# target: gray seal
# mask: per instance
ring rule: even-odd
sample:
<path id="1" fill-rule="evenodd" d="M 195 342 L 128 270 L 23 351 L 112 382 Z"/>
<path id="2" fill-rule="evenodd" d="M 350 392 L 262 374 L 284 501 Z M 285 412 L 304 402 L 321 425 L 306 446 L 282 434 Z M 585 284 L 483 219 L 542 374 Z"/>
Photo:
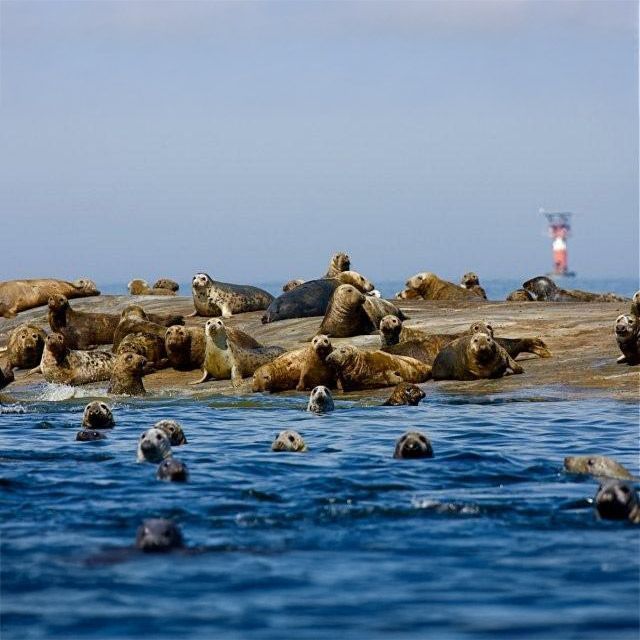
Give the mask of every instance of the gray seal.
<path id="1" fill-rule="evenodd" d="M 115 423 L 111 409 L 103 402 L 97 401 L 93 401 L 86 406 L 84 410 L 83 417 L 82 426 L 86 428 L 97 429 L 102 429 L 113 428 Z"/>
<path id="2" fill-rule="evenodd" d="M 169 520 L 163 519 L 146 519 L 140 526 L 137 531 L 135 544 L 136 548 L 145 552 L 166 552 L 184 547 L 183 537 L 179 529 L 176 524 Z"/>
<path id="3" fill-rule="evenodd" d="M 272 451 L 277 452 L 303 452 L 307 451 L 307 447 L 302 437 L 298 432 L 291 430 L 286 430 L 279 433 L 272 445 Z"/>
<path id="4" fill-rule="evenodd" d="M 84 429 L 77 432 L 75 440 L 82 442 L 88 442 L 102 440 L 106 439 L 106 435 L 98 430 L 88 429 Z"/>
<path id="5" fill-rule="evenodd" d="M 619 315 L 615 322 L 615 335 L 618 346 L 622 354 L 617 361 L 619 363 L 625 363 L 632 366 L 640 364 L 640 322 L 637 316 L 631 315 Z"/>
<path id="6" fill-rule="evenodd" d="M 137 462 L 146 462 L 159 463 L 163 460 L 172 456 L 172 452 L 170 442 L 168 437 L 162 429 L 152 428 L 144 432 L 139 438 L 137 452 Z"/>
<path id="7" fill-rule="evenodd" d="M 430 441 L 423 433 L 415 431 L 410 431 L 402 435 L 396 443 L 393 457 L 399 459 L 408 459 L 429 458 L 433 457 L 433 449 Z"/>
<path id="8" fill-rule="evenodd" d="M 162 430 L 167 435 L 172 446 L 179 446 L 187 444 L 187 439 L 180 424 L 176 421 L 171 419 L 166 419 L 158 421 L 154 424 L 154 428 Z"/>
<path id="9" fill-rule="evenodd" d="M 324 413 L 333 411 L 335 407 L 331 391 L 326 386 L 320 385 L 314 388 L 310 393 L 307 411 L 315 413 Z"/>
<path id="10" fill-rule="evenodd" d="M 180 461 L 172 457 L 164 460 L 159 464 L 156 474 L 158 480 L 174 482 L 186 482 L 188 479 L 188 471 L 186 465 Z"/>

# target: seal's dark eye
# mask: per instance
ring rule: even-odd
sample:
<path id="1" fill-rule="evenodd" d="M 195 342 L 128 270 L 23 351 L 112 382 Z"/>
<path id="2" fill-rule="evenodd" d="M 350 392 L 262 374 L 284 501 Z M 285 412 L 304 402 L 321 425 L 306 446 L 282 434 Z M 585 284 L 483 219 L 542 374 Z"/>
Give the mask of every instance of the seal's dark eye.
<path id="1" fill-rule="evenodd" d="M 624 495 L 628 495 L 630 492 L 629 487 L 622 485 L 621 487 L 620 485 L 620 490 Z"/>
<path id="2" fill-rule="evenodd" d="M 293 435 L 289 435 L 288 437 L 289 441 L 293 443 L 295 440 L 295 439 Z"/>
<path id="3" fill-rule="evenodd" d="M 156 435 L 156 440 L 161 440 L 161 435 L 159 434 Z"/>
<path id="4" fill-rule="evenodd" d="M 589 460 L 588 458 L 587 464 L 590 466 L 594 466 L 595 464 L 595 459 L 591 458 Z"/>
<path id="5" fill-rule="evenodd" d="M 421 435 L 420 437 L 419 435 L 419 440 L 425 444 L 427 443 L 425 442 L 427 442 L 425 437 Z"/>

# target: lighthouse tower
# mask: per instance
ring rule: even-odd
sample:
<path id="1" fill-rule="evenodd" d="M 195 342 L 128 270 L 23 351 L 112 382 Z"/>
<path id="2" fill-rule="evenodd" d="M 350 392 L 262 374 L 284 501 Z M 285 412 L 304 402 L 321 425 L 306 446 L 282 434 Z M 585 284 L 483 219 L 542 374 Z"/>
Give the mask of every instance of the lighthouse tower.
<path id="1" fill-rule="evenodd" d="M 568 264 L 567 245 L 567 239 L 570 235 L 571 229 L 570 221 L 573 214 L 570 212 L 555 212 L 551 213 L 541 210 L 547 219 L 549 235 L 553 240 L 552 246 L 553 260 L 553 270 L 549 275 L 560 277 L 572 277 L 576 274 L 569 270 Z"/>

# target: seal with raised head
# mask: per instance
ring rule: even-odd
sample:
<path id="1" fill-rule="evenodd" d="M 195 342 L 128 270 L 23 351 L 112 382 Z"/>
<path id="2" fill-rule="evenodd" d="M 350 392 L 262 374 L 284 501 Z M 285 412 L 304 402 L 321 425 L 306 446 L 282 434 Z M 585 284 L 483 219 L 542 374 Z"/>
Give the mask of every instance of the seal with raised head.
<path id="1" fill-rule="evenodd" d="M 351 285 L 340 285 L 333 293 L 322 322 L 317 333 L 339 338 L 368 334 L 376 328 L 363 306 L 367 297 Z"/>
<path id="2" fill-rule="evenodd" d="M 303 279 L 292 279 L 285 283 L 282 288 L 282 291 L 286 293 L 286 292 L 290 291 L 298 286 L 299 286 L 305 282 Z"/>
<path id="3" fill-rule="evenodd" d="M 433 458 L 433 450 L 431 442 L 423 433 L 416 431 L 409 431 L 404 434 L 397 440 L 393 457 L 397 459 L 408 459 Z"/>
<path id="4" fill-rule="evenodd" d="M 480 284 L 478 276 L 475 272 L 467 272 L 462 276 L 460 286 L 464 288 L 474 292 L 479 296 L 485 299 L 487 299 L 486 293 Z"/>
<path id="5" fill-rule="evenodd" d="M 334 368 L 338 382 L 338 388 L 345 391 L 367 389 L 394 386 L 402 382 L 408 382 L 419 383 L 427 381 L 431 376 L 431 366 L 409 357 L 391 355 L 380 351 L 370 352 L 361 350 L 351 345 L 340 345 L 329 354 L 326 359 L 327 363 Z"/>
<path id="6" fill-rule="evenodd" d="M 363 305 L 365 312 L 370 320 L 374 330 L 378 328 L 382 319 L 388 316 L 393 316 L 402 321 L 409 319 L 400 309 L 391 302 L 379 297 L 368 295 L 365 298 Z"/>
<path id="7" fill-rule="evenodd" d="M 290 390 L 295 389 L 300 391 L 310 389 L 319 385 L 335 387 L 335 376 L 332 369 L 325 362 L 327 356 L 333 348 L 328 337 L 324 335 L 317 335 L 312 340 L 310 345 L 296 350 L 287 352 L 279 356 L 272 361 L 260 367 L 254 372 L 252 388 L 254 392 L 268 391 L 273 392 Z"/>
<path id="8" fill-rule="evenodd" d="M 163 430 L 155 428 L 150 428 L 141 435 L 138 442 L 136 462 L 146 462 L 159 463 L 163 460 L 172 456 L 172 452 L 170 442 L 168 437 Z"/>
<path id="9" fill-rule="evenodd" d="M 226 327 L 222 319 L 216 318 L 207 321 L 204 328 L 205 340 L 205 354 L 203 364 L 203 373 L 201 378 L 190 384 L 200 384 L 211 378 L 220 380 L 231 378 L 232 356 L 229 345 L 232 341 L 248 348 L 257 348 L 263 346 L 243 331 L 230 327 Z"/>
<path id="10" fill-rule="evenodd" d="M 527 302 L 534 300 L 534 297 L 526 290 L 522 288 L 515 290 L 507 295 L 506 301 Z"/>
<path id="11" fill-rule="evenodd" d="M 9 338 L 8 345 L 8 359 L 9 365 L 13 368 L 18 368 L 29 369 L 38 366 L 41 360 L 46 338 L 45 332 L 41 329 L 33 325 L 27 324 L 23 324 L 14 329 Z"/>
<path id="12" fill-rule="evenodd" d="M 140 317 L 136 312 L 130 312 L 122 317 L 116 328 L 113 338 L 113 344 L 112 351 L 117 354 L 120 343 L 127 335 L 135 333 L 148 334 L 157 336 L 162 341 L 162 350 L 164 353 L 164 340 L 167 328 L 164 326 Z"/>
<path id="13" fill-rule="evenodd" d="M 307 411 L 314 413 L 324 413 L 332 411 L 335 409 L 333 398 L 330 390 L 326 386 L 320 385 L 317 386 L 311 391 L 307 407 Z"/>
<path id="14" fill-rule="evenodd" d="M 579 301 L 588 302 L 593 301 L 614 302 L 623 302 L 629 299 L 612 293 L 594 293 L 575 289 L 571 290 L 566 290 L 558 287 L 556 283 L 547 276 L 537 276 L 523 283 L 522 288 L 526 290 L 534 296 L 537 301 L 560 302 L 575 302 Z"/>
<path id="15" fill-rule="evenodd" d="M 40 365 L 32 371 L 40 371 L 47 382 L 75 385 L 85 384 L 109 380 L 115 363 L 115 355 L 104 351 L 84 351 L 68 349 L 63 334 L 53 333 L 47 337 Z"/>
<path id="16" fill-rule="evenodd" d="M 176 294 L 174 290 L 167 288 L 155 288 L 150 287 L 147 281 L 142 279 L 135 279 L 129 282 L 128 287 L 129 293 L 132 295 L 144 295 L 167 296 L 175 296 Z"/>
<path id="17" fill-rule="evenodd" d="M 331 257 L 328 269 L 325 277 L 330 278 L 334 277 L 340 273 L 345 271 L 349 271 L 351 267 L 350 257 L 346 253 L 338 252 Z"/>
<path id="18" fill-rule="evenodd" d="M 107 439 L 106 435 L 98 430 L 92 429 L 84 429 L 77 432 L 75 439 L 76 441 L 85 442 L 89 442 Z"/>
<path id="19" fill-rule="evenodd" d="M 109 394 L 120 395 L 138 396 L 147 394 L 142 379 L 145 372 L 145 367 L 147 363 L 146 358 L 136 353 L 125 351 L 117 355 L 110 380 L 110 384 L 107 391 Z"/>
<path id="20" fill-rule="evenodd" d="M 174 482 L 186 482 L 188 479 L 188 471 L 186 465 L 175 458 L 171 457 L 164 460 L 159 464 L 156 474 L 158 480 Z"/>
<path id="21" fill-rule="evenodd" d="M 180 446 L 188 443 L 181 425 L 177 421 L 170 419 L 164 419 L 154 423 L 154 428 L 161 429 L 169 438 L 171 446 Z"/>
<path id="22" fill-rule="evenodd" d="M 205 333 L 203 327 L 192 327 L 174 326 L 168 328 L 165 335 L 165 349 L 169 363 L 175 370 L 190 370 L 202 368 L 204 362 L 206 346 Z"/>
<path id="23" fill-rule="evenodd" d="M 9 385 L 9 384 L 15 380 L 15 376 L 9 364 L 3 366 L 0 362 L 0 389 L 2 389 Z"/>
<path id="24" fill-rule="evenodd" d="M 405 286 L 415 291 L 425 300 L 481 300 L 483 299 L 476 291 L 465 289 L 451 282 L 443 280 L 433 273 L 429 272 L 421 272 L 408 279 Z"/>
<path id="25" fill-rule="evenodd" d="M 634 524 L 640 524 L 640 502 L 637 492 L 631 484 L 617 480 L 607 480 L 600 485 L 594 499 L 596 510 L 600 518 L 614 520 L 626 520 Z"/>
<path id="26" fill-rule="evenodd" d="M 115 424 L 112 411 L 111 410 L 106 403 L 99 401 L 91 401 L 85 408 L 83 414 L 82 426 L 86 428 L 95 429 L 100 429 L 113 428 Z"/>
<path id="27" fill-rule="evenodd" d="M 125 307 L 120 314 L 120 320 L 121 320 L 127 317 L 134 317 L 139 319 L 146 320 L 167 327 L 178 325 L 184 325 L 184 319 L 182 315 L 172 314 L 158 314 L 145 311 L 142 306 L 136 304 L 132 304 Z"/>
<path id="28" fill-rule="evenodd" d="M 266 309 L 275 298 L 266 291 L 255 286 L 233 284 L 215 281 L 207 273 L 197 273 L 192 280 L 192 292 L 195 311 L 191 316 L 200 316 L 211 317 L 220 316 L 227 318 L 235 314 Z"/>
<path id="29" fill-rule="evenodd" d="M 618 363 L 625 363 L 632 366 L 640 364 L 640 322 L 639 318 L 633 315 L 619 315 L 615 322 L 615 335 L 618 346 L 622 354 L 617 360 Z"/>
<path id="30" fill-rule="evenodd" d="M 100 294 L 94 282 L 85 278 L 71 282 L 53 279 L 37 279 L 0 282 L 0 314 L 4 317 L 13 317 L 19 312 L 47 304 L 48 299 L 51 295 L 58 294 L 64 295 L 68 298 L 95 296 Z"/>
<path id="31" fill-rule="evenodd" d="M 136 548 L 142 551 L 151 553 L 166 552 L 176 549 L 180 549 L 184 547 L 183 537 L 180 530 L 174 522 L 164 519 L 146 519 L 140 526 L 137 531 L 135 544 Z"/>
<path id="32" fill-rule="evenodd" d="M 472 380 L 486 378 L 498 378 L 510 373 L 517 374 L 523 373 L 523 369 L 509 355 L 491 336 L 485 333 L 476 333 L 470 336 L 464 336 L 455 340 L 443 348 L 436 357 L 433 364 L 433 380 Z"/>
<path id="33" fill-rule="evenodd" d="M 286 430 L 281 432 L 280 432 L 272 444 L 272 451 L 277 452 L 303 452 L 307 451 L 307 447 L 302 437 L 298 432 L 291 430 Z"/>
<path id="34" fill-rule="evenodd" d="M 285 349 L 279 346 L 244 347 L 236 342 L 232 341 L 228 343 L 228 349 L 230 354 L 231 374 L 231 380 L 234 386 L 239 386 L 244 378 L 253 376 L 256 370 L 262 366 L 272 361 L 281 354 L 285 353 Z"/>
<path id="35" fill-rule="evenodd" d="M 426 396 L 425 392 L 421 389 L 417 385 L 405 382 L 400 382 L 394 389 L 390 397 L 382 406 L 403 406 L 401 405 L 417 406 Z"/>
<path id="36" fill-rule="evenodd" d="M 600 455 L 582 455 L 580 456 L 567 456 L 564 460 L 564 467 L 566 471 L 570 473 L 590 475 L 596 477 L 606 477 L 618 479 L 632 480 L 633 476 L 624 466 L 609 457 Z"/>
<path id="37" fill-rule="evenodd" d="M 152 289 L 167 289 L 176 293 L 179 289 L 179 284 L 175 281 L 171 279 L 167 278 L 160 278 L 153 284 Z"/>
<path id="38" fill-rule="evenodd" d="M 125 353 L 135 353 L 145 358 L 146 362 L 145 369 L 145 373 L 151 373 L 162 368 L 166 368 L 169 364 L 165 349 L 165 343 L 162 337 L 156 334 L 139 332 L 127 334 L 120 342 L 117 351 L 118 355 Z"/>
<path id="39" fill-rule="evenodd" d="M 48 321 L 52 331 L 63 334 L 70 348 L 79 349 L 88 349 L 97 345 L 112 344 L 115 331 L 120 321 L 119 314 L 99 313 L 76 311 L 71 307 L 65 295 L 55 294 L 48 298 Z"/>

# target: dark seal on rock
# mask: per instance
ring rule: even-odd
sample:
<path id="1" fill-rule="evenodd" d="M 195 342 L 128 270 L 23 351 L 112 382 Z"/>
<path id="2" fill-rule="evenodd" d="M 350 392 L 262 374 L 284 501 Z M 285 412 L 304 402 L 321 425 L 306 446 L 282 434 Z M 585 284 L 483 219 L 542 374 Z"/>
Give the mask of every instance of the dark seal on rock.
<path id="1" fill-rule="evenodd" d="M 533 295 L 537 301 L 560 302 L 575 302 L 579 301 L 586 302 L 594 301 L 613 302 L 627 301 L 629 299 L 612 293 L 595 293 L 579 290 L 566 290 L 558 287 L 556 283 L 547 276 L 538 276 L 523 283 L 522 287 Z"/>
<path id="2" fill-rule="evenodd" d="M 601 484 L 594 499 L 594 503 L 599 517 L 603 519 L 614 520 L 626 520 L 634 524 L 640 524 L 640 503 L 637 493 L 631 484 L 617 480 L 608 480 Z"/>
<path id="3" fill-rule="evenodd" d="M 15 378 L 14 373 L 9 365 L 2 366 L 0 362 L 0 389 L 4 388 L 16 379 Z"/>
<path id="4" fill-rule="evenodd" d="M 83 417 L 82 426 L 86 428 L 97 429 L 113 428 L 115 423 L 111 409 L 103 402 L 97 401 L 93 401 L 86 406 L 84 410 Z"/>
<path id="5" fill-rule="evenodd" d="M 167 278 L 160 278 L 153 284 L 152 289 L 167 289 L 176 293 L 179 289 L 179 284 L 175 281 L 171 279 Z"/>
<path id="6" fill-rule="evenodd" d="M 127 317 L 133 317 L 143 320 L 147 320 L 155 324 L 161 325 L 166 327 L 170 327 L 176 325 L 184 325 L 184 319 L 182 315 L 170 314 L 157 314 L 150 312 L 146 312 L 140 305 L 132 304 L 124 308 L 120 315 L 120 320 L 121 320 Z"/>
<path id="7" fill-rule="evenodd" d="M 11 367 L 16 368 L 29 369 L 38 366 L 41 360 L 45 344 L 46 336 L 45 332 L 34 325 L 25 324 L 19 326 L 11 333 L 8 343 L 8 360 Z"/>
<path id="8" fill-rule="evenodd" d="M 142 378 L 147 361 L 144 357 L 132 352 L 125 352 L 119 354 L 116 359 L 111 376 L 108 390 L 108 394 L 136 396 L 145 395 L 146 391 L 143 384 Z"/>
<path id="9" fill-rule="evenodd" d="M 426 395 L 424 391 L 414 384 L 403 382 L 395 386 L 390 398 L 381 406 L 400 406 L 402 405 L 417 406 Z"/>
<path id="10" fill-rule="evenodd" d="M 156 478 L 159 480 L 177 482 L 186 482 L 188 479 L 188 471 L 186 465 L 180 461 L 172 457 L 164 460 L 159 465 L 156 474 Z"/>
<path id="11" fill-rule="evenodd" d="M 351 285 L 341 285 L 334 291 L 321 324 L 318 333 L 337 338 L 368 334 L 376 328 L 371 321 L 364 307 L 366 296 Z"/>
<path id="12" fill-rule="evenodd" d="M 184 547 L 183 537 L 179 529 L 176 524 L 169 520 L 163 519 L 149 519 L 144 521 L 137 530 L 135 547 L 145 552 L 167 552 L 176 549 L 180 549 Z"/>
<path id="13" fill-rule="evenodd" d="M 433 449 L 430 441 L 422 432 L 411 431 L 402 435 L 397 441 L 393 457 L 399 459 L 410 459 L 429 458 L 433 457 Z"/>

